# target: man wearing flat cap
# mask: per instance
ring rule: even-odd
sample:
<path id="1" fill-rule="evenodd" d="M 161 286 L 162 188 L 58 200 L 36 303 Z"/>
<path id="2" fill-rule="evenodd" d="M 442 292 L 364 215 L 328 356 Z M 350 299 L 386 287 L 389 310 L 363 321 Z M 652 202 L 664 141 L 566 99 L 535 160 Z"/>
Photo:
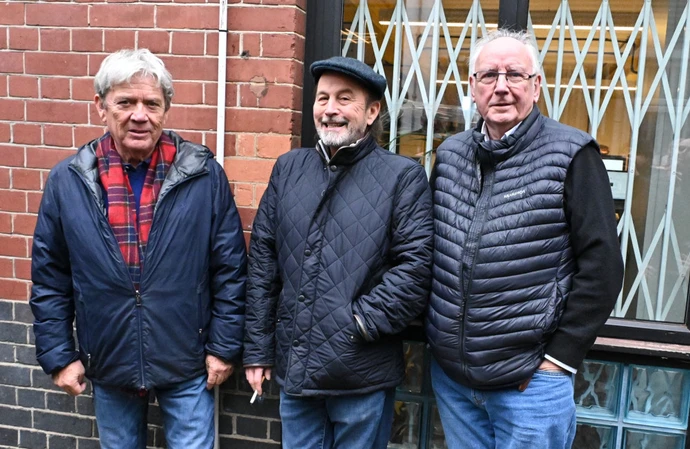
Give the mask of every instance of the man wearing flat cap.
<path id="1" fill-rule="evenodd" d="M 274 377 L 279 385 L 283 446 L 287 449 L 331 448 L 385 449 L 391 430 L 395 387 L 402 381 L 404 372 L 402 345 L 399 333 L 424 310 L 429 292 L 433 226 L 431 196 L 425 172 L 419 163 L 380 148 L 374 134 L 387 81 L 364 63 L 350 58 L 336 57 L 311 64 L 310 70 L 317 84 L 313 115 L 319 138 L 316 148 L 297 148 L 278 158 L 254 221 L 249 262 L 244 362 L 248 383 L 261 395 L 262 379 Z"/>

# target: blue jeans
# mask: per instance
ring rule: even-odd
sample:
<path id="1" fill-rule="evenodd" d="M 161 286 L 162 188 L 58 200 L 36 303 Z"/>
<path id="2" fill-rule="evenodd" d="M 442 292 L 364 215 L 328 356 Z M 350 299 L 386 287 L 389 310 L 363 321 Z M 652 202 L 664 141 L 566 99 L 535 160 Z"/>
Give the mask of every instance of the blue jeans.
<path id="1" fill-rule="evenodd" d="M 524 393 L 515 388 L 495 390 L 477 390 L 466 387 L 449 378 L 435 360 L 432 360 L 431 371 L 432 383 L 447 443 L 449 449 L 570 449 L 573 443 L 576 430 L 576 410 L 574 400 L 573 375 L 561 372 L 536 371 Z"/>
<path id="2" fill-rule="evenodd" d="M 386 449 L 392 428 L 395 389 L 389 389 L 362 395 L 307 397 L 289 396 L 281 389 L 280 398 L 280 415 L 282 422 L 282 441 L 284 449 Z"/>
<path id="3" fill-rule="evenodd" d="M 164 430 L 168 449 L 212 449 L 214 442 L 214 400 L 213 391 L 206 390 L 206 375 L 162 389 L 156 389 L 156 395 L 163 419 Z M 118 388 L 110 388 L 93 384 L 93 391 L 96 419 L 102 449 L 146 449 L 147 427 L 148 394 L 141 396 L 136 392 L 123 390 Z"/>

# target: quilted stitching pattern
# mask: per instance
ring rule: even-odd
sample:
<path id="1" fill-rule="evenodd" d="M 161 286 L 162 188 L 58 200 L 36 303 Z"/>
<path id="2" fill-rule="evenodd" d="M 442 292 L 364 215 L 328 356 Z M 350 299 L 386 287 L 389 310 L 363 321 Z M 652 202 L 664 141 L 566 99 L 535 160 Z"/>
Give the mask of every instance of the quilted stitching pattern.
<path id="1" fill-rule="evenodd" d="M 356 148 L 339 150 L 328 166 L 314 148 L 294 150 L 278 159 L 270 185 L 257 213 L 251 243 L 245 364 L 275 364 L 276 377 L 288 393 L 308 395 L 327 392 L 333 394 L 361 392 L 397 385 L 401 381 L 403 364 L 400 341 L 393 337 L 424 309 L 430 284 L 432 232 L 431 195 L 423 168 L 414 161 L 386 152 L 369 139 Z M 368 344 L 359 334 L 352 313 L 363 316 L 369 334 L 375 341 Z M 275 317 L 261 315 L 263 309 L 276 310 Z M 279 293 L 273 289 L 278 278 L 280 285 Z"/>

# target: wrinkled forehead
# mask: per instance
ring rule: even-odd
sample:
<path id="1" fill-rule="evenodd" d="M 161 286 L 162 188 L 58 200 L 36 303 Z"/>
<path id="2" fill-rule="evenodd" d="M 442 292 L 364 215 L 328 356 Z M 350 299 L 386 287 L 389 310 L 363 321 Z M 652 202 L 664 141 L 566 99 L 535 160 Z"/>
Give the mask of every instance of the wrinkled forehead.
<path id="1" fill-rule="evenodd" d="M 482 48 L 477 57 L 475 70 L 481 70 L 483 66 L 490 66 L 488 68 L 495 66 L 507 67 L 522 66 L 527 69 L 532 66 L 532 61 L 529 49 L 525 44 L 515 39 L 507 37 L 503 37 L 495 40 L 488 43 Z"/>
<path id="2" fill-rule="evenodd" d="M 319 77 L 316 88 L 317 95 L 320 92 L 326 92 L 330 93 L 339 92 L 347 90 L 357 94 L 370 95 L 370 93 L 365 85 L 358 80 L 348 75 L 333 71 L 326 71 Z"/>
<path id="3" fill-rule="evenodd" d="M 134 75 L 129 81 L 125 81 L 114 85 L 108 90 L 106 97 L 117 95 L 143 95 L 150 98 L 151 96 L 163 98 L 164 96 L 163 88 L 158 79 L 152 76 L 148 76 Z"/>

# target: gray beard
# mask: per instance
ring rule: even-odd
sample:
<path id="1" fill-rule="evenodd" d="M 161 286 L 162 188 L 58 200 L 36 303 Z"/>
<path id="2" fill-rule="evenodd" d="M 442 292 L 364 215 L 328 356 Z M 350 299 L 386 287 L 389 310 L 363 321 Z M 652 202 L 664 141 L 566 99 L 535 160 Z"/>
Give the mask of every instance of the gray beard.
<path id="1" fill-rule="evenodd" d="M 324 130 L 320 127 L 317 127 L 317 133 L 322 143 L 328 147 L 337 148 L 353 144 L 362 138 L 366 134 L 366 129 L 358 130 L 348 128 L 346 135 L 337 135 Z"/>

